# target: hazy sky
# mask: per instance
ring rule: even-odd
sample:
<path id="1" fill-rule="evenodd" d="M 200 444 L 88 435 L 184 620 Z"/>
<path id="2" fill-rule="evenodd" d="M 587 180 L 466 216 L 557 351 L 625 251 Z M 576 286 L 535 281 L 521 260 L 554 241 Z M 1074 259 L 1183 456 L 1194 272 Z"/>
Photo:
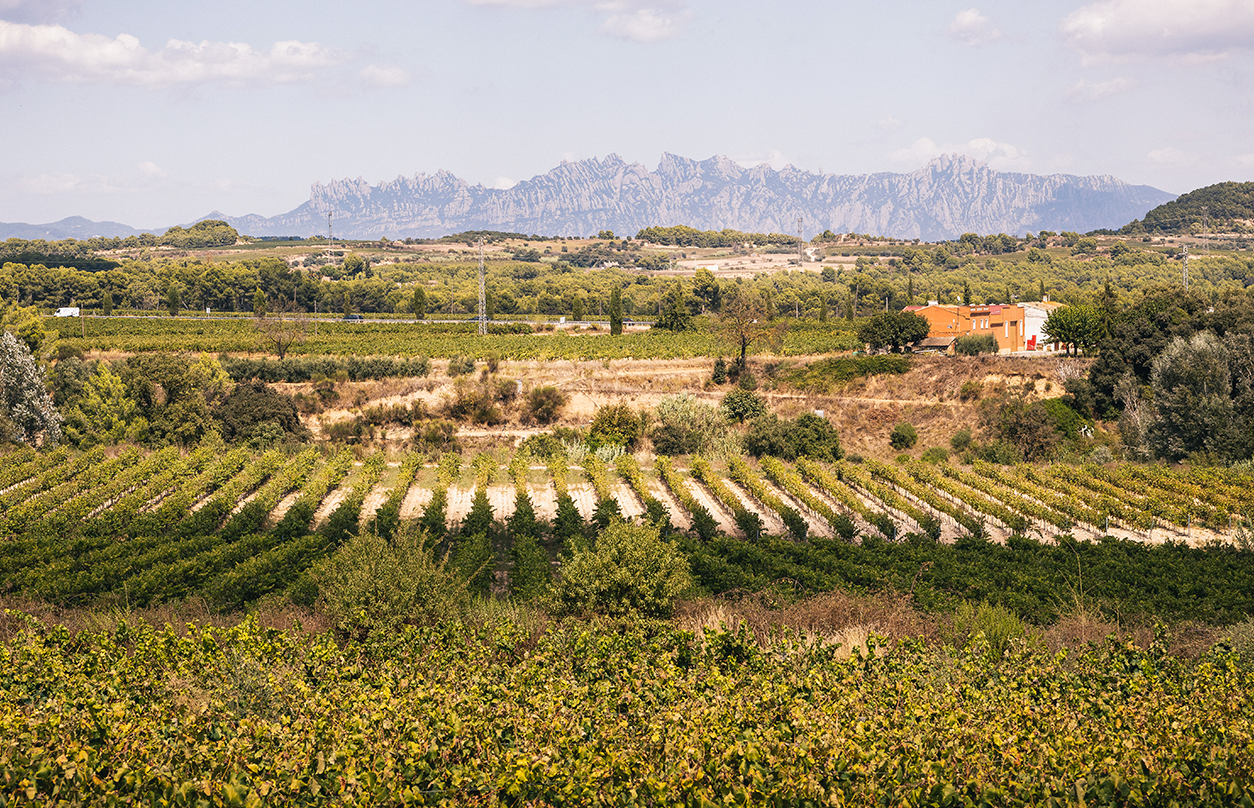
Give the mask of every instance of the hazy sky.
<path id="1" fill-rule="evenodd" d="M 1254 180 L 1254 0 L 978 0 L 883 0 L 872 2 L 801 0 L 358 0 L 352 3 L 299 0 L 0 0 L 0 221 L 50 222 L 72 214 L 148 228 L 188 222 L 215 209 L 234 215 L 283 213 L 306 201 L 311 182 L 360 177 L 370 183 L 444 168 L 472 182 L 504 187 L 567 161 L 616 154 L 654 169 L 664 151 L 699 160 L 722 153 L 746 165 L 763 162 L 842 174 L 914 170 L 941 152 L 964 152 L 1001 169 L 1039 173 L 1104 174 L 1178 193 L 1223 180 Z"/>

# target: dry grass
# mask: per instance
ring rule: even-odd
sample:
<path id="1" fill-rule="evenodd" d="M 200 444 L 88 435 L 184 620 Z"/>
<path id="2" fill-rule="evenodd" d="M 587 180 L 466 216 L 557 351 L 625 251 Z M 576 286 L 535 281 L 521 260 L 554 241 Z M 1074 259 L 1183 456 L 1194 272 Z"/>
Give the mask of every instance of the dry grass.
<path id="1" fill-rule="evenodd" d="M 211 609 L 205 600 L 197 598 L 140 609 L 130 609 L 123 604 L 105 605 L 89 608 L 61 607 L 20 596 L 0 595 L 0 642 L 8 642 L 25 628 L 27 621 L 18 615 L 27 615 L 37 623 L 46 626 L 61 625 L 72 633 L 110 631 L 119 624 L 165 626 L 186 630 L 189 625 L 227 628 L 240 624 L 247 615 L 243 613 L 222 614 Z M 322 615 L 296 606 L 285 599 L 277 598 L 261 603 L 255 613 L 258 621 L 264 627 L 287 631 L 299 628 L 308 633 L 320 633 L 330 629 L 330 622 Z"/>
<path id="2" fill-rule="evenodd" d="M 894 642 L 909 638 L 939 639 L 938 624 L 935 619 L 916 610 L 902 597 L 887 594 L 862 596 L 835 591 L 775 609 L 762 596 L 748 596 L 736 599 L 713 598 L 679 604 L 676 618 L 678 625 L 704 639 L 706 632 L 748 630 L 763 649 L 769 649 L 784 641 L 785 630 L 806 645 L 821 643 L 828 645 L 838 644 L 846 654 L 852 654 L 856 647 L 863 656 L 868 653 L 867 639 L 872 635 Z"/>

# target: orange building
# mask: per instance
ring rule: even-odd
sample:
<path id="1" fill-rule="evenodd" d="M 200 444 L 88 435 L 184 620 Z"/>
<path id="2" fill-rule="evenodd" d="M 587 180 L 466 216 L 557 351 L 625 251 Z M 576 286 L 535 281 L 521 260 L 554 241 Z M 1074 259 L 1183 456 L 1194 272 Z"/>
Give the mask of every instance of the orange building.
<path id="1" fill-rule="evenodd" d="M 991 335 L 996 338 L 1000 352 L 1025 351 L 1025 310 L 1019 306 L 987 304 L 983 305 L 942 305 L 931 303 L 926 306 L 907 306 L 904 311 L 915 313 L 927 319 L 930 325 L 929 337 L 959 337 L 969 335 Z"/>

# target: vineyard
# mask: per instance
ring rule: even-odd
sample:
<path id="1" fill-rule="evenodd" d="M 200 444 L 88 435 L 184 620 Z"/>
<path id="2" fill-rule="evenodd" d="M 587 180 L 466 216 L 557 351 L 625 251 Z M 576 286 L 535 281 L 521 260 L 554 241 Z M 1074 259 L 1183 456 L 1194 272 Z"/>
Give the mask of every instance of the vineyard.
<path id="1" fill-rule="evenodd" d="M 685 332 L 646 330 L 610 337 L 607 330 L 571 332 L 560 330 L 530 334 L 493 334 L 478 336 L 474 325 L 369 322 L 363 323 L 319 322 L 316 334 L 311 324 L 304 339 L 291 346 L 289 353 L 294 355 L 480 357 L 492 354 L 516 360 L 670 359 L 726 355 L 731 349 L 726 341 L 711 329 Z M 62 342 L 85 351 L 154 352 L 265 353 L 270 349 L 249 319 L 210 320 L 112 317 L 69 323 L 63 318 L 46 320 L 46 328 L 57 331 Z M 817 323 L 798 323 L 784 336 L 779 352 L 786 357 L 854 350 L 861 347 L 852 331 Z"/>
<path id="2" fill-rule="evenodd" d="M 263 628 L 252 618 L 232 628 L 162 628 L 126 623 L 77 635 L 31 622 L 0 650 L 0 804 L 7 805 L 690 805 L 957 805 L 1240 806 L 1254 801 L 1254 670 L 1242 656 L 1217 648 L 1194 661 L 1115 642 L 1070 656 L 1022 648 L 1001 656 L 980 638 L 957 650 L 905 643 L 860 654 L 836 644 L 806 644 L 779 635 L 768 652 L 734 632 L 706 632 L 703 639 L 665 622 L 559 623 L 539 631 L 504 615 L 487 615 L 472 623 L 412 629 L 377 642 L 337 644 L 332 636 Z"/>
<path id="3" fill-rule="evenodd" d="M 363 525 L 415 520 L 452 550 L 470 546 L 492 568 L 482 587 L 506 588 L 521 553 L 546 553 L 550 566 L 559 564 L 572 539 L 617 516 L 663 524 L 689 556 L 699 587 L 708 592 L 788 586 L 802 593 L 842 589 L 911 591 L 923 607 L 942 609 L 969 598 L 1002 602 L 1026 618 L 1045 623 L 1059 612 L 1059 592 L 1080 592 L 1118 610 L 1229 623 L 1254 613 L 1254 555 L 1249 550 L 1249 515 L 1254 513 L 1254 479 L 1247 473 L 1209 469 L 1174 470 L 1151 466 L 1025 466 L 900 464 L 733 459 L 722 467 L 696 456 L 685 467 L 670 459 L 623 455 L 608 464 L 591 454 L 576 466 L 559 454 L 545 460 L 518 451 L 511 456 L 446 454 L 433 463 L 415 453 L 388 460 L 381 451 L 358 458 L 350 449 L 259 453 L 209 444 L 184 455 L 174 450 L 11 452 L 0 465 L 0 589 L 65 604 L 122 603 L 139 606 L 200 595 L 223 609 L 239 609 L 268 594 L 308 591 L 307 570 Z M 518 513 L 548 525 L 536 550 L 514 547 Z"/>

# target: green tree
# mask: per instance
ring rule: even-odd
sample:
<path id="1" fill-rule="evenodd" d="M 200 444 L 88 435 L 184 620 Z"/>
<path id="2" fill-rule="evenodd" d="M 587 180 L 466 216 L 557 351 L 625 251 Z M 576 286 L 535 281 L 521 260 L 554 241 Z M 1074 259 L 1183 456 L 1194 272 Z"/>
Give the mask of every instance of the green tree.
<path id="1" fill-rule="evenodd" d="M 860 326 L 857 332 L 859 340 L 874 348 L 890 347 L 893 351 L 899 351 L 906 345 L 922 339 L 928 335 L 930 327 L 926 318 L 912 312 L 884 312 L 874 316 Z"/>
<path id="2" fill-rule="evenodd" d="M 582 297 L 577 294 L 573 298 L 571 306 L 572 316 L 572 321 L 577 322 L 581 322 L 584 317 L 584 303 Z"/>
<path id="3" fill-rule="evenodd" d="M 610 333 L 614 336 L 621 335 L 623 330 L 623 312 L 621 296 L 621 289 L 616 286 L 611 292 L 609 305 Z"/>
<path id="4" fill-rule="evenodd" d="M 176 283 L 170 283 L 167 289 L 166 300 L 166 304 L 168 312 L 171 317 L 177 316 L 181 307 L 181 296 L 178 287 Z"/>
<path id="5" fill-rule="evenodd" d="M 267 311 L 267 299 L 263 290 L 258 286 L 253 294 L 252 308 L 254 316 L 261 318 L 265 318 Z"/>
<path id="6" fill-rule="evenodd" d="M 1050 341 L 1063 344 L 1069 356 L 1076 351 L 1090 352 L 1095 348 L 1104 330 L 1100 313 L 1092 306 L 1065 306 L 1053 310 L 1042 327 L 1042 332 Z"/>
<path id="7" fill-rule="evenodd" d="M 137 404 L 128 394 L 122 379 L 111 370 L 107 362 L 98 362 L 95 371 L 84 386 L 83 393 L 66 409 L 64 431 L 67 440 L 83 450 L 98 445 L 113 445 L 124 441 L 141 442 L 147 438 L 147 422 L 140 412 Z"/>
<path id="8" fill-rule="evenodd" d="M 110 290 L 107 289 L 103 291 L 101 302 L 102 315 L 106 317 L 111 316 L 113 305 L 113 297 Z"/>
<path id="9" fill-rule="evenodd" d="M 413 291 L 411 302 L 411 310 L 415 318 L 419 320 L 425 319 L 427 302 L 425 289 L 420 285 L 416 285 Z"/>
<path id="10" fill-rule="evenodd" d="M 661 316 L 653 327 L 678 332 L 690 330 L 693 328 L 692 318 L 681 282 L 676 282 L 669 296 L 666 308 Z"/>
<path id="11" fill-rule="evenodd" d="M 1176 336 L 1153 362 L 1152 379 L 1153 401 L 1158 417 L 1149 425 L 1149 443 L 1158 456 L 1175 461 L 1197 452 L 1206 452 L 1218 458 L 1232 458 L 1239 443 L 1238 422 L 1231 394 L 1232 380 L 1228 348 L 1208 329 L 1188 338 Z"/>
<path id="12" fill-rule="evenodd" d="M 354 276 L 363 272 L 369 267 L 369 263 L 361 256 L 355 253 L 350 253 L 343 258 L 342 267 L 343 273 L 348 276 Z"/>

